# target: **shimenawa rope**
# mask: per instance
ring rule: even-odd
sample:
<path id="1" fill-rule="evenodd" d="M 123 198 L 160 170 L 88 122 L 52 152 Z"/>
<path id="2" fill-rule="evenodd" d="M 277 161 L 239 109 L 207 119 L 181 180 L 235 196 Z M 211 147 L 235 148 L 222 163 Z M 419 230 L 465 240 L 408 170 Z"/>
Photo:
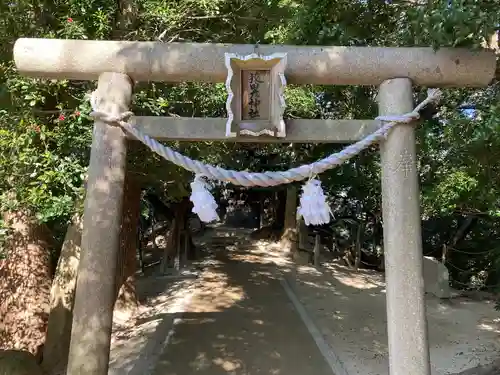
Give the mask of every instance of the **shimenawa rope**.
<path id="1" fill-rule="evenodd" d="M 256 173 L 252 172 L 229 170 L 194 160 L 175 151 L 169 147 L 161 144 L 127 122 L 133 113 L 128 111 L 118 115 L 107 114 L 98 110 L 96 92 L 92 93 L 90 100 L 93 111 L 89 115 L 95 119 L 111 125 L 118 126 L 165 159 L 196 174 L 195 179 L 191 185 L 196 194 L 191 197 L 194 204 L 193 212 L 197 212 L 202 220 L 213 221 L 219 217 L 215 212 L 216 205 L 203 178 L 214 179 L 247 187 L 257 186 L 268 187 L 309 179 L 304 187 L 298 212 L 303 216 L 307 224 L 319 225 L 329 222 L 329 209 L 319 181 L 313 177 L 345 162 L 373 144 L 386 138 L 390 130 L 399 123 L 410 123 L 420 118 L 419 112 L 430 103 L 440 99 L 442 92 L 438 89 L 429 89 L 427 98 L 423 101 L 410 113 L 392 116 L 380 116 L 375 119 L 385 123 L 378 130 L 359 141 L 346 147 L 341 151 L 330 155 L 318 161 L 283 171 L 271 171 Z"/>

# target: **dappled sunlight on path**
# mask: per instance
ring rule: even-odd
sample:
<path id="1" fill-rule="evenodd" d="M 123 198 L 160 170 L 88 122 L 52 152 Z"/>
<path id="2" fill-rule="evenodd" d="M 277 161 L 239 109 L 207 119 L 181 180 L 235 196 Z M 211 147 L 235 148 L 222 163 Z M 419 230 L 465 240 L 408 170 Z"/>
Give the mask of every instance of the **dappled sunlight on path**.
<path id="1" fill-rule="evenodd" d="M 280 277 L 272 260 L 259 255 L 259 245 L 252 247 L 241 246 L 239 250 L 229 251 L 223 246 L 216 252 L 214 262 L 203 273 L 198 281 L 199 285 L 185 311 L 176 323 L 172 337 L 154 371 L 154 375 L 174 375 L 197 374 L 209 375 L 224 374 L 238 375 L 257 374 L 288 375 L 331 375 L 331 370 L 321 355 L 309 333 L 290 303 L 280 284 Z"/>
<path id="2" fill-rule="evenodd" d="M 350 375 L 388 375 L 387 321 L 386 316 L 385 281 L 383 274 L 370 270 L 355 271 L 333 262 L 323 265 L 320 269 L 304 266 L 298 267 L 296 273 L 295 290 L 299 298 L 313 318 L 330 346 L 342 362 Z M 500 320 L 492 302 L 484 301 L 474 301 L 461 297 L 444 300 L 428 295 L 426 299 L 431 359 L 432 375 L 454 374 L 481 364 L 488 364 L 497 359 L 500 348 L 499 332 Z"/>
<path id="3" fill-rule="evenodd" d="M 335 262 L 325 263 L 320 267 L 294 266 L 281 250 L 279 244 L 262 241 L 251 241 L 248 231 L 219 228 L 208 234 L 198 242 L 206 256 L 199 264 L 200 274 L 197 279 L 171 281 L 155 276 L 140 280 L 139 295 L 151 295 L 143 303 L 142 311 L 128 325 L 115 325 L 110 375 L 310 375 L 330 375 L 334 367 L 338 374 L 361 375 L 388 375 L 387 331 L 384 275 L 370 270 L 352 270 Z M 493 362 L 500 351 L 500 320 L 492 302 L 476 301 L 463 297 L 441 300 L 428 296 L 427 302 L 432 368 L 432 375 L 454 374 L 468 368 Z M 293 308 L 307 311 L 317 333 L 312 333 L 310 322 L 307 327 Z M 281 284 L 285 276 L 297 297 L 287 296 Z M 288 297 L 295 299 L 293 306 Z"/>

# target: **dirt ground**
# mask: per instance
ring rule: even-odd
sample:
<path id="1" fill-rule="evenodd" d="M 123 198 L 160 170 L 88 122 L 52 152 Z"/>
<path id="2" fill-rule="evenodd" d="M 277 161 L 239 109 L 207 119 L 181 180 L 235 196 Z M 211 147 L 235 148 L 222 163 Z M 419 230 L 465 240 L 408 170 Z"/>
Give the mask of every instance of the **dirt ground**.
<path id="1" fill-rule="evenodd" d="M 293 268 L 278 246 L 263 242 L 250 244 L 247 232 L 218 229 L 208 233 L 196 242 L 208 255 L 201 263 L 192 265 L 199 268 L 199 278 L 174 281 L 153 275 L 139 280 L 138 291 L 143 298 L 139 314 L 128 321 L 115 320 L 109 375 L 182 375 L 189 374 L 212 375 L 239 375 L 268 374 L 275 375 L 332 374 L 332 368 L 321 354 L 320 350 L 284 290 L 280 278 Z M 328 348 L 342 364 L 345 374 L 388 375 L 384 282 L 379 273 L 368 271 L 353 272 L 335 264 L 323 266 L 321 272 L 311 267 L 296 267 L 293 289 Z M 497 375 L 500 371 L 489 368 L 476 368 L 480 364 L 489 365 L 498 357 L 499 349 L 500 315 L 488 301 L 475 301 L 465 298 L 456 298 L 446 303 L 430 297 L 427 302 L 433 375 L 457 374 L 466 371 L 462 375 Z"/>
<path id="2" fill-rule="evenodd" d="M 385 283 L 381 274 L 375 271 L 363 270 L 355 272 L 337 264 L 326 264 L 319 271 L 312 267 L 298 267 L 296 273 L 295 289 L 298 296 L 320 329 L 324 337 L 343 363 L 348 375 L 388 375 L 387 331 L 385 291 Z M 486 369 L 499 358 L 500 348 L 500 313 L 494 309 L 494 301 L 479 301 L 463 297 L 455 297 L 449 300 L 441 300 L 427 295 L 427 308 L 432 374 L 437 375 L 456 374 L 468 370 L 464 375 L 481 375 L 496 374 L 500 372 Z M 470 370 L 480 365 L 486 367 Z"/>

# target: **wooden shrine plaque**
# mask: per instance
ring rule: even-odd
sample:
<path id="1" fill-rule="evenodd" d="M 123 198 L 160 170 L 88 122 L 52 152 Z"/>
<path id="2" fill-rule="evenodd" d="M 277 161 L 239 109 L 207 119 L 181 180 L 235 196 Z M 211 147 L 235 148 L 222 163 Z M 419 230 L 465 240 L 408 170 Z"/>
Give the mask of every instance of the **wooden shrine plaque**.
<path id="1" fill-rule="evenodd" d="M 229 95 L 226 104 L 228 119 L 226 123 L 226 137 L 247 136 L 259 136 L 263 135 L 275 137 L 286 137 L 286 131 L 283 116 L 285 105 L 284 91 L 286 84 L 284 73 L 286 65 L 286 54 L 276 54 L 265 56 L 254 54 L 242 56 L 236 54 L 226 53 L 225 60 L 228 71 L 228 79 L 225 84 Z"/>
<path id="2" fill-rule="evenodd" d="M 271 77 L 270 70 L 241 70 L 242 104 L 242 120 L 246 122 L 252 122 L 252 120 L 270 121 L 271 87 Z"/>

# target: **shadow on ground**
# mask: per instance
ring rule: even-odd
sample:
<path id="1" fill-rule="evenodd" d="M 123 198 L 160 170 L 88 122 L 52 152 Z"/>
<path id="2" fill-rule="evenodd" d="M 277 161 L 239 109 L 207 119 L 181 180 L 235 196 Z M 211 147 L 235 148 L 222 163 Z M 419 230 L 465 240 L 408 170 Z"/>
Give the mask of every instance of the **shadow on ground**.
<path id="1" fill-rule="evenodd" d="M 349 375 L 388 375 L 387 321 L 386 312 L 385 281 L 382 274 L 371 270 L 354 271 L 335 263 L 323 264 L 319 270 L 312 267 L 298 267 L 295 289 L 299 298 L 321 330 L 328 343 L 343 362 Z M 489 375 L 489 370 L 471 369 L 481 365 L 487 367 L 497 359 L 500 348 L 498 337 L 500 330 L 500 320 L 492 301 L 477 301 L 461 297 L 444 300 L 428 295 L 426 300 L 432 375 L 456 374 L 466 370 L 476 371 L 469 374 Z"/>
<path id="2" fill-rule="evenodd" d="M 206 257 L 197 266 L 202 270 L 199 279 L 173 282 L 151 276 L 140 281 L 139 295 L 147 296 L 143 301 L 144 311 L 135 318 L 134 325 L 115 329 L 113 374 L 141 375 L 145 374 L 164 375 L 228 375 L 270 374 L 274 375 L 333 374 L 280 285 L 281 272 L 289 272 L 293 269 L 277 246 L 249 240 L 249 231 L 220 228 L 197 240 Z M 343 363 L 349 375 L 383 375 L 388 373 L 385 303 L 385 285 L 382 275 L 373 271 L 352 271 L 336 264 L 326 264 L 319 270 L 309 267 L 298 267 L 291 275 L 296 274 L 295 292 L 316 323 L 325 339 Z M 429 297 L 427 304 L 429 322 L 433 375 L 451 374 L 470 369 L 462 375 L 494 375 L 497 371 L 477 368 L 475 373 L 472 367 L 493 362 L 500 348 L 498 341 L 498 318 L 491 314 L 493 308 L 485 303 L 459 299 L 445 303 Z"/>
<path id="3" fill-rule="evenodd" d="M 152 274 L 138 281 L 138 294 L 141 298 L 142 310 L 133 320 L 121 325 L 115 325 L 110 367 L 110 374 L 119 375 L 168 374 L 172 375 L 197 374 L 211 375 L 220 374 L 281 374 L 300 375 L 310 373 L 321 375 L 331 374 L 331 370 L 317 349 L 313 340 L 284 293 L 274 259 L 260 256 L 248 238 L 249 230 L 221 230 L 197 240 L 197 245 L 203 250 L 204 259 L 196 265 L 201 270 L 199 279 L 172 281 Z"/>

